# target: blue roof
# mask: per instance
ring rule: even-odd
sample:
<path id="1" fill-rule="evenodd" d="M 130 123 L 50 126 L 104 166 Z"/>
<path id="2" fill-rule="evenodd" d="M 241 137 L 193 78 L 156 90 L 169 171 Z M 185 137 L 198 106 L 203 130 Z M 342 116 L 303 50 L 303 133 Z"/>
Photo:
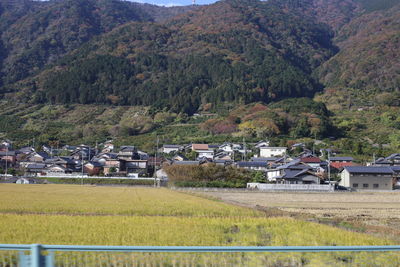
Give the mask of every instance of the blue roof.
<path id="1" fill-rule="evenodd" d="M 347 166 L 343 168 L 346 170 L 350 173 L 357 173 L 376 174 L 393 174 L 393 170 L 389 167 L 375 166 Z"/>

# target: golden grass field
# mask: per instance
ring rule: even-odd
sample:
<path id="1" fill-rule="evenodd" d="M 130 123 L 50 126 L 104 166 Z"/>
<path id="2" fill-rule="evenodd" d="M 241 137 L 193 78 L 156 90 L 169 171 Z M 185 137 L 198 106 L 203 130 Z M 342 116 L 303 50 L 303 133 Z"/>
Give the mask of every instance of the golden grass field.
<path id="1" fill-rule="evenodd" d="M 393 244 L 393 241 L 336 228 L 331 226 L 284 217 L 268 217 L 262 212 L 167 189 L 122 187 L 104 187 L 69 185 L 26 185 L 0 184 L 0 243 L 24 243 L 94 245 L 148 245 L 163 246 L 182 245 L 193 246 L 234 245 L 249 246 L 302 245 L 306 246 L 323 245 L 380 245 Z M 271 267 L 289 258 L 292 263 L 284 266 L 301 266 L 305 262 L 311 266 L 319 266 L 323 263 L 329 266 L 339 266 L 349 264 L 362 266 L 362 262 L 370 261 L 371 256 L 374 262 L 387 262 L 386 266 L 397 266 L 392 263 L 400 263 L 400 255 L 354 253 L 343 260 L 340 255 L 319 254 L 315 253 L 306 255 L 278 254 L 268 257 Z"/>
<path id="2" fill-rule="evenodd" d="M 373 234 L 390 238 L 400 243 L 400 192 L 370 192 L 320 193 L 260 192 L 211 192 L 205 194 L 207 195 L 226 202 L 259 209 L 277 209 L 292 215 L 306 216 L 310 216 L 320 220 L 335 220 L 338 222 L 347 222 L 352 223 L 357 227 Z"/>

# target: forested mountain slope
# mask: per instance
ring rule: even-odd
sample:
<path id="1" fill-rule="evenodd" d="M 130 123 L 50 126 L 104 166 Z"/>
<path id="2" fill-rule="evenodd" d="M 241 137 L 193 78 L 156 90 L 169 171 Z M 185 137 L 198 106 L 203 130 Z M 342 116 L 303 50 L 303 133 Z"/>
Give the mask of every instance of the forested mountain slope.
<path id="1" fill-rule="evenodd" d="M 211 5 L 168 8 L 116 0 L 53 0 L 44 2 L 24 0 L 0 0 L 0 48 L 1 78 L 0 97 L 6 100 L 37 104 L 81 104 L 136 105 L 151 106 L 157 110 L 165 109 L 174 112 L 193 113 L 206 104 L 217 106 L 225 102 L 244 104 L 261 101 L 266 104 L 293 97 L 313 97 L 316 92 L 325 92 L 318 99 L 328 104 L 337 103 L 341 105 L 363 105 L 366 101 L 373 102 L 377 96 L 382 103 L 398 106 L 399 76 L 399 3 L 395 0 L 271 0 L 267 1 L 249 0 L 223 0 Z"/>
<path id="2" fill-rule="evenodd" d="M 0 13 L 2 80 L 3 84 L 8 85 L 20 80 L 34 73 L 42 68 L 47 64 L 51 63 L 90 40 L 94 37 L 109 31 L 122 24 L 133 21 L 148 22 L 165 19 L 182 12 L 186 12 L 188 8 L 167 8 L 115 0 L 56 0 L 43 2 L 23 0 L 0 0 Z"/>
<path id="3" fill-rule="evenodd" d="M 314 19 L 294 10 L 285 10 L 272 2 L 226 0 L 209 6 L 205 6 L 173 18 L 164 24 L 144 23 L 129 23 L 120 27 L 89 42 L 70 54 L 58 63 L 25 82 L 21 88 L 27 93 L 23 95 L 35 94 L 34 102 L 69 103 L 104 103 L 124 105 L 150 105 L 161 108 L 167 108 L 177 112 L 193 113 L 203 104 L 208 102 L 217 104 L 226 101 L 235 101 L 243 103 L 259 101 L 268 102 L 288 97 L 310 96 L 323 88 L 312 75 L 314 69 L 336 53 L 336 48 L 331 42 L 332 32 L 327 25 L 315 23 Z"/>
<path id="4" fill-rule="evenodd" d="M 337 35 L 335 42 L 340 48 L 340 52 L 325 63 L 319 69 L 321 81 L 326 85 L 327 96 L 334 96 L 339 93 L 347 96 L 352 95 L 351 102 L 360 105 L 370 104 L 378 101 L 382 104 L 399 105 L 400 79 L 400 3 L 389 9 L 374 11 L 363 15 L 353 20 L 342 28 Z"/>

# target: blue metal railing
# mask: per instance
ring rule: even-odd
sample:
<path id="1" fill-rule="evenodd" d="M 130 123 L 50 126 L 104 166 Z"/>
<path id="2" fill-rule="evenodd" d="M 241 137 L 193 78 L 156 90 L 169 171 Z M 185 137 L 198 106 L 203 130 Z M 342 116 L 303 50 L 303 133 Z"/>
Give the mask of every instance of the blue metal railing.
<path id="1" fill-rule="evenodd" d="M 381 252 L 400 251 L 400 245 L 376 246 L 82 246 L 60 245 L 42 245 L 38 244 L 26 245 L 0 244 L 0 251 L 19 251 L 18 266 L 27 267 L 50 267 L 54 266 L 54 261 L 53 257 L 55 252 L 119 252 L 123 253 L 130 252 L 141 252 L 150 253 L 154 252 L 165 253 L 204 253 L 206 252 L 215 253 L 260 252 Z"/>

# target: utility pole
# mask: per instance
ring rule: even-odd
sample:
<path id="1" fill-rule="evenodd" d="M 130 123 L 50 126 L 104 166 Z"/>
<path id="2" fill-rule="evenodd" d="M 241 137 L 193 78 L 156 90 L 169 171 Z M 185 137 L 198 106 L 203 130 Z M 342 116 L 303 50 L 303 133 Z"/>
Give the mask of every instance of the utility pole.
<path id="1" fill-rule="evenodd" d="M 373 161 L 372 165 L 375 165 L 376 162 L 375 153 L 373 153 Z"/>
<path id="2" fill-rule="evenodd" d="M 6 151 L 5 166 L 5 176 L 7 177 L 8 166 L 7 162 L 8 164 L 8 146 L 6 147 Z"/>
<path id="3" fill-rule="evenodd" d="M 330 162 L 331 164 L 330 159 L 330 152 L 328 149 L 328 180 L 330 185 L 331 183 L 331 179 L 330 166 Z"/>
<path id="4" fill-rule="evenodd" d="M 157 180 L 156 170 L 157 172 L 157 161 L 158 151 L 159 141 L 159 137 L 157 136 L 156 144 L 156 148 L 154 160 L 154 174 L 153 172 L 154 180 L 154 186 L 155 188 L 157 184 L 156 180 Z"/>
<path id="5" fill-rule="evenodd" d="M 243 147 L 244 151 L 243 156 L 243 161 L 246 161 L 246 155 L 247 151 L 246 146 L 245 139 L 243 136 Z"/>
<path id="6" fill-rule="evenodd" d="M 81 185 L 83 185 L 83 181 L 84 169 L 84 161 L 83 148 L 81 151 L 81 162 L 82 168 L 81 181 Z"/>

